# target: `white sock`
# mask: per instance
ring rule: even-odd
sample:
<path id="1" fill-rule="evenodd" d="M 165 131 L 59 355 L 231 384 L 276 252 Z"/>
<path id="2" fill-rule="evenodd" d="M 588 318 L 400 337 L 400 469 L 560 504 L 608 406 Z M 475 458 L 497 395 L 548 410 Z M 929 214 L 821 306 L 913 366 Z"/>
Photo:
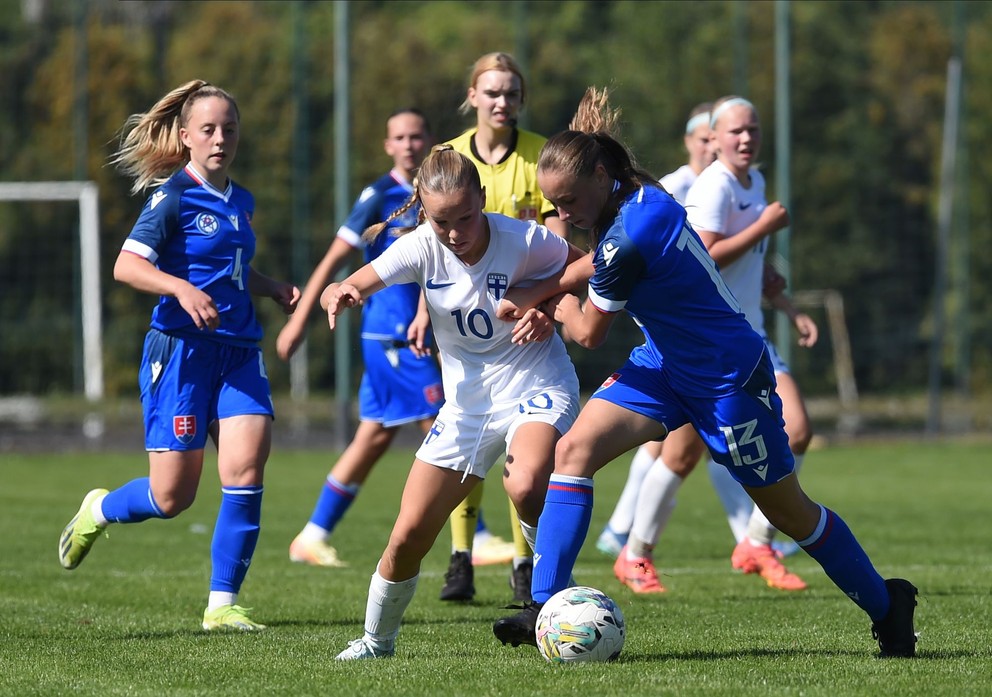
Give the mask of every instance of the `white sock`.
<path id="1" fill-rule="evenodd" d="M 629 561 L 647 557 L 653 557 L 653 546 L 645 541 L 639 539 L 633 532 L 628 539 L 624 554 L 626 559 Z"/>
<path id="2" fill-rule="evenodd" d="M 102 509 L 102 503 L 107 494 L 103 494 L 93 501 L 91 508 L 91 513 L 94 519 L 94 522 L 101 528 L 106 527 L 109 523 L 108 519 L 104 516 Z"/>
<path id="3" fill-rule="evenodd" d="M 520 519 L 520 528 L 525 539 L 531 550 L 535 548 L 536 543 L 537 525 L 531 526 Z"/>
<path id="4" fill-rule="evenodd" d="M 675 507 L 677 492 L 683 482 L 682 478 L 670 470 L 659 457 L 644 478 L 637 501 L 631 532 L 632 536 L 653 548 L 667 524 Z"/>
<path id="5" fill-rule="evenodd" d="M 636 452 L 632 460 L 626 482 L 611 516 L 608 522 L 608 527 L 614 532 L 622 535 L 629 534 L 633 521 L 638 495 L 645 477 L 653 464 L 654 459 L 643 444 Z"/>
<path id="6" fill-rule="evenodd" d="M 712 485 L 726 512 L 728 523 L 737 543 L 741 541 L 747 536 L 749 520 L 753 511 L 757 510 L 752 501 L 741 485 L 733 478 L 728 468 L 710 459 L 708 463 L 708 469 Z"/>
<path id="7" fill-rule="evenodd" d="M 307 541 L 322 542 L 326 540 L 328 536 L 328 531 L 325 529 L 311 522 L 308 522 L 300 533 L 300 537 Z"/>
<path id="8" fill-rule="evenodd" d="M 213 610 L 219 607 L 227 605 L 235 605 L 237 600 L 237 593 L 218 591 L 210 591 L 208 599 L 208 610 Z"/>
<path id="9" fill-rule="evenodd" d="M 395 582 L 384 579 L 379 573 L 377 568 L 371 579 L 368 597 L 364 629 L 366 638 L 370 640 L 376 648 L 391 648 L 398 633 L 403 615 L 414 595 L 419 577 L 419 574 L 410 579 Z"/>

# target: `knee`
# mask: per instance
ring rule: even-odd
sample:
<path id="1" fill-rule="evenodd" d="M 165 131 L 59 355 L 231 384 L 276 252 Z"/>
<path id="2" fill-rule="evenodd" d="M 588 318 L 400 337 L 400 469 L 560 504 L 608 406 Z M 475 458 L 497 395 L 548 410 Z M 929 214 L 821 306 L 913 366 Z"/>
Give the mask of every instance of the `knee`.
<path id="1" fill-rule="evenodd" d="M 591 463 L 591 451 L 588 445 L 567 434 L 558 441 L 555 450 L 555 473 L 581 477 L 591 477 L 594 473 Z"/>
<path id="2" fill-rule="evenodd" d="M 789 430 L 789 446 L 791 451 L 796 454 L 804 454 L 808 448 L 813 435 L 812 427 L 807 419 Z"/>
<path id="3" fill-rule="evenodd" d="M 504 487 L 510 499 L 517 500 L 526 496 L 535 491 L 542 495 L 546 491 L 549 479 L 555 465 L 550 453 L 545 457 L 536 459 L 528 455 L 524 457 L 508 457 L 504 467 L 503 476 Z"/>
<path id="4" fill-rule="evenodd" d="M 389 429 L 383 428 L 377 430 L 370 435 L 367 444 L 369 450 L 381 456 L 388 449 L 392 442 L 396 433 L 396 429 Z"/>
<path id="5" fill-rule="evenodd" d="M 675 457 L 669 457 L 667 452 L 663 458 L 664 466 L 683 479 L 685 479 L 694 469 L 698 461 L 698 457 L 693 457 L 688 453 L 680 453 Z"/>
<path id="6" fill-rule="evenodd" d="M 191 492 L 154 492 L 152 493 L 156 506 L 165 518 L 172 518 L 177 516 L 184 511 L 191 507 L 195 499 L 195 490 Z"/>
<path id="7" fill-rule="evenodd" d="M 813 435 L 812 425 L 804 406 L 801 402 L 793 406 L 785 412 L 785 430 L 788 436 L 790 450 L 797 454 L 803 454 L 808 447 Z"/>
<path id="8" fill-rule="evenodd" d="M 512 502 L 519 515 L 525 522 L 535 523 L 543 508 L 550 473 L 543 476 L 535 476 L 535 473 L 527 473 L 527 475 L 518 477 L 508 477 L 503 483 L 508 497 Z"/>
<path id="9" fill-rule="evenodd" d="M 405 528 L 399 530 L 393 529 L 386 550 L 382 557 L 391 559 L 395 566 L 405 567 L 411 564 L 418 565 L 429 550 L 434 540 L 425 532 L 419 531 L 415 528 L 409 529 Z"/>

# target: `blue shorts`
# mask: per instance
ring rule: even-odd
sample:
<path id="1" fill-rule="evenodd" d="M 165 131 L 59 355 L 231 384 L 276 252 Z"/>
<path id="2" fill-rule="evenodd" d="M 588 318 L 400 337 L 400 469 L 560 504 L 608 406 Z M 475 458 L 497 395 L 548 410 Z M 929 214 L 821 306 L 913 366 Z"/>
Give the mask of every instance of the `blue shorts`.
<path id="1" fill-rule="evenodd" d="M 147 451 L 188 451 L 204 449 L 210 423 L 218 419 L 251 414 L 274 415 L 270 389 L 260 349 L 256 346 L 245 347 L 207 339 L 174 336 L 152 329 L 146 335 L 139 376 L 145 428 L 145 446 Z"/>
<path id="2" fill-rule="evenodd" d="M 794 460 L 785 431 L 781 400 L 775 391 L 774 373 L 768 354 L 764 353 L 748 380 L 743 386 L 729 394 L 712 398 L 677 395 L 669 385 L 663 370 L 638 363 L 636 350 L 624 365 L 592 395 L 660 422 L 670 432 L 687 423 L 691 423 L 706 444 L 714 460 L 728 468 L 734 478 L 742 484 L 753 487 L 770 485 L 788 476 L 794 469 Z"/>
<path id="3" fill-rule="evenodd" d="M 437 416 L 443 402 L 443 391 L 440 374 L 435 360 L 431 355 L 420 359 L 407 346 L 397 347 L 391 341 L 372 339 L 362 339 L 362 348 L 365 370 L 359 388 L 359 415 L 361 420 L 381 423 L 384 427 L 392 427 Z"/>

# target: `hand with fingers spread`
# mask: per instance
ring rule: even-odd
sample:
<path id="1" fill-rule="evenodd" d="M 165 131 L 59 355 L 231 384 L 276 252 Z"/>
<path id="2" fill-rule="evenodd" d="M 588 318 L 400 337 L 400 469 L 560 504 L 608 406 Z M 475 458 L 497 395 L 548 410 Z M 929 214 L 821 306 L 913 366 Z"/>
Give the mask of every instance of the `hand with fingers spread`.
<path id="1" fill-rule="evenodd" d="M 527 343 L 547 340 L 554 332 L 554 324 L 550 317 L 540 310 L 533 308 L 524 312 L 522 317 L 517 321 L 512 334 L 513 343 L 522 345 Z"/>
<path id="2" fill-rule="evenodd" d="M 363 301 L 361 294 L 353 285 L 346 283 L 332 283 L 326 288 L 321 297 L 321 304 L 326 310 L 330 329 L 335 330 L 336 316 L 346 309 L 361 305 Z"/>

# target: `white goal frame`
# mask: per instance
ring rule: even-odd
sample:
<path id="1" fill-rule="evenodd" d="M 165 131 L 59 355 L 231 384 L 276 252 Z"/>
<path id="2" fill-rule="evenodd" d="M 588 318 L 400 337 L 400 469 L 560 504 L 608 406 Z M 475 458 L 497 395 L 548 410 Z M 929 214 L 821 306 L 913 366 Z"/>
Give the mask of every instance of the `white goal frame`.
<path id="1" fill-rule="evenodd" d="M 0 182 L 0 201 L 77 201 L 79 206 L 80 252 L 80 296 L 84 368 L 84 393 L 88 401 L 97 402 L 104 397 L 104 387 L 102 353 L 102 321 L 100 283 L 98 185 L 91 181 L 50 181 L 46 182 Z"/>

